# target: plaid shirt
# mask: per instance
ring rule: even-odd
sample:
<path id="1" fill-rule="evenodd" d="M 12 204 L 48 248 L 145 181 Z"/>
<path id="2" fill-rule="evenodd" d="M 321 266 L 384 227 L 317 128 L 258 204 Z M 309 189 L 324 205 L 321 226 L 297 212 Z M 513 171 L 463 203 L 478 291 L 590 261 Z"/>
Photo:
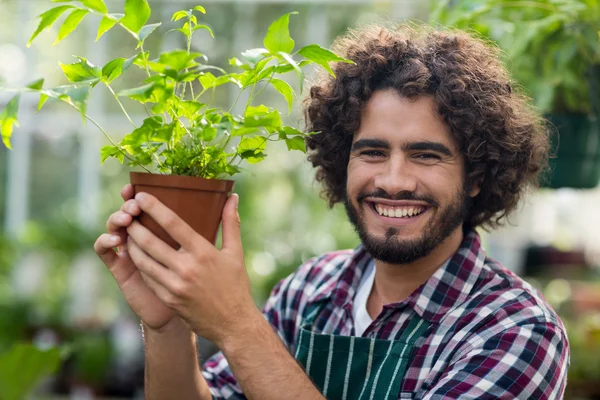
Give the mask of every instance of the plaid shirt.
<path id="1" fill-rule="evenodd" d="M 486 256 L 477 233 L 471 232 L 466 235 L 457 253 L 441 267 L 421 286 L 402 302 L 386 305 L 362 337 L 395 340 L 415 314 L 429 322 L 431 326 L 416 344 L 415 352 L 401 384 L 399 399 L 475 398 L 480 399 L 560 399 L 564 392 L 569 361 L 569 351 L 565 328 L 556 314 L 537 291 L 514 274 Z M 263 310 L 266 317 L 290 351 L 294 355 L 298 331 L 309 305 L 322 302 L 323 308 L 315 323 L 315 333 L 355 336 L 352 315 L 352 303 L 363 272 L 372 258 L 360 245 L 355 251 L 332 252 L 306 262 L 294 273 L 276 286 Z M 204 374 L 215 398 L 245 399 L 222 354 L 218 353 L 206 362 Z"/>

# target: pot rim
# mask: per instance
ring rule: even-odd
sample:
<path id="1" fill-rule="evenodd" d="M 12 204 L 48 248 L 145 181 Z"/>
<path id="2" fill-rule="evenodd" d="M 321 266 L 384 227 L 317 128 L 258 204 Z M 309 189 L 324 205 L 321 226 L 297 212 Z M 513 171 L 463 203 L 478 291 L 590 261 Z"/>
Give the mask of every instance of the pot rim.
<path id="1" fill-rule="evenodd" d="M 208 179 L 200 177 L 189 176 L 169 175 L 155 174 L 143 172 L 130 172 L 130 180 L 132 185 L 139 185 L 161 187 L 167 187 L 176 189 L 199 190 L 203 191 L 224 192 L 228 193 L 232 191 L 235 182 L 233 180 L 215 179 Z"/>

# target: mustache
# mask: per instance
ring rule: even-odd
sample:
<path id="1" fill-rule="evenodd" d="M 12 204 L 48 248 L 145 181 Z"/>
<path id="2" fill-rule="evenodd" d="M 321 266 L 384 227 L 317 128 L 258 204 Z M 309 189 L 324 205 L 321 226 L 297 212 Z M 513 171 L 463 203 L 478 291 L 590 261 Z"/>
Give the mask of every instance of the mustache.
<path id="1" fill-rule="evenodd" d="M 381 199 L 399 201 L 399 200 L 414 201 L 419 201 L 427 203 L 434 207 L 438 207 L 439 203 L 431 196 L 417 196 L 414 192 L 408 191 L 401 191 L 391 195 L 382 189 L 378 189 L 372 192 L 362 192 L 358 195 L 357 200 L 359 203 L 368 197 L 373 198 L 377 198 Z"/>

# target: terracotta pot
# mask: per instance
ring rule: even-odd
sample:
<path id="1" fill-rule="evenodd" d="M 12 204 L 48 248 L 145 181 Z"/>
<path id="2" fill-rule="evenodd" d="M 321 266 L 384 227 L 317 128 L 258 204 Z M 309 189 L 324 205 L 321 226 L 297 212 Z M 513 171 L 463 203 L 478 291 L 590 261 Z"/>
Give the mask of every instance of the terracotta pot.
<path id="1" fill-rule="evenodd" d="M 130 172 L 130 180 L 134 189 L 134 193 L 145 192 L 157 197 L 160 201 L 172 210 L 196 231 L 212 243 L 215 243 L 223 209 L 228 196 L 233 189 L 234 181 L 229 180 L 207 179 L 197 177 L 166 175 Z M 142 213 L 138 218 L 140 223 L 172 247 L 177 249 L 181 246 L 167 234 L 149 215 Z"/>

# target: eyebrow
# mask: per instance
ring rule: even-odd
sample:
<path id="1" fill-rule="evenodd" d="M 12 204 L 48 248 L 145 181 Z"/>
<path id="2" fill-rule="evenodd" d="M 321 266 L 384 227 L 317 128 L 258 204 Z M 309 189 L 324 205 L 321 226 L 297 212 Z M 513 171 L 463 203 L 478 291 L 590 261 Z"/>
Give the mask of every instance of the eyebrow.
<path id="1" fill-rule="evenodd" d="M 433 151 L 444 155 L 450 157 L 454 155 L 452 151 L 445 145 L 439 142 L 425 141 L 418 142 L 412 142 L 407 144 L 403 146 L 403 150 L 420 151 Z"/>
<path id="2" fill-rule="evenodd" d="M 402 150 L 407 151 L 432 151 L 451 157 L 455 154 L 445 145 L 439 142 L 425 141 L 420 141 L 418 142 L 411 142 L 402 146 Z M 391 149 L 391 143 L 385 140 L 379 139 L 361 139 L 352 144 L 351 152 L 359 151 L 365 148 L 383 149 L 387 150 Z"/>
<path id="3" fill-rule="evenodd" d="M 355 152 L 365 148 L 387 149 L 388 150 L 392 148 L 390 142 L 380 139 L 360 139 L 353 143 L 351 150 L 351 152 Z"/>

